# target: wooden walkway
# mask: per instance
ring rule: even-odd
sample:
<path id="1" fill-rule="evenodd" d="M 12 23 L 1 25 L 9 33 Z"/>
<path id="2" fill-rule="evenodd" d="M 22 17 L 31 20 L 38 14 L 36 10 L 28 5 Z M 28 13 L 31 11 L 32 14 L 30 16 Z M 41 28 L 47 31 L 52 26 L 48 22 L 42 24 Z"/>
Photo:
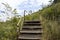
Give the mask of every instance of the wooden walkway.
<path id="1" fill-rule="evenodd" d="M 40 21 L 25 21 L 23 25 L 21 32 L 20 30 L 20 35 L 18 36 L 18 40 L 41 40 L 42 39 L 43 27 L 41 25 Z"/>

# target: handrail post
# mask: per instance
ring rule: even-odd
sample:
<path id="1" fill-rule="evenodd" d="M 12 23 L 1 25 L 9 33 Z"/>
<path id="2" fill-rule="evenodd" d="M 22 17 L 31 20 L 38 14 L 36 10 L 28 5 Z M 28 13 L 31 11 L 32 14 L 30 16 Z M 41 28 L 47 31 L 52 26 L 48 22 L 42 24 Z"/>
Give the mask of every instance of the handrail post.
<path id="1" fill-rule="evenodd" d="M 15 40 L 19 40 L 18 38 L 19 34 L 18 36 L 19 28 L 18 30 L 19 26 L 17 24 L 17 39 Z"/>
<path id="2" fill-rule="evenodd" d="M 21 17 L 17 24 L 17 39 L 15 40 L 19 40 L 18 38 L 21 28 L 20 30 L 19 24 L 21 21 Z M 24 12 L 23 23 L 25 20 L 25 14 L 26 10 L 24 10 Z"/>
<path id="3" fill-rule="evenodd" d="M 24 11 L 24 22 L 25 20 L 25 9 Z"/>
<path id="4" fill-rule="evenodd" d="M 25 14 L 26 10 L 24 10 L 24 22 L 25 20 Z"/>

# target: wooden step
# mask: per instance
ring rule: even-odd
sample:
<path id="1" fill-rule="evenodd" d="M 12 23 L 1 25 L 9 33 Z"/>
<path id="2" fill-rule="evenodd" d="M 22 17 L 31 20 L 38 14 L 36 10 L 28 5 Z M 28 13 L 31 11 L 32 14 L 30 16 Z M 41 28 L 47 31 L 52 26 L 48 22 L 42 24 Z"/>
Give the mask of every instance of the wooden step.
<path id="1" fill-rule="evenodd" d="M 23 23 L 39 23 L 41 22 L 37 20 L 34 20 L 30 21 L 26 21 Z"/>
<path id="2" fill-rule="evenodd" d="M 42 28 L 42 26 L 23 26 L 23 28 Z"/>
<path id="3" fill-rule="evenodd" d="M 25 30 L 19 32 L 22 33 L 42 33 L 44 32 L 39 30 L 39 31 L 32 30 L 28 31 L 30 30 L 24 31 Z"/>
<path id="4" fill-rule="evenodd" d="M 20 29 L 20 35 L 18 36 L 19 40 L 41 40 L 42 39 L 43 27 L 41 25 L 40 21 L 37 20 L 33 21 L 35 20 L 31 21 L 24 21 L 24 23 L 22 29 L 21 31 Z"/>
<path id="5" fill-rule="evenodd" d="M 30 24 L 24 23 L 23 26 L 40 26 L 42 24 L 38 23 L 28 23 Z"/>
<path id="6" fill-rule="evenodd" d="M 26 30 L 31 31 L 42 31 L 44 29 L 40 28 L 22 28 L 24 29 L 20 31 L 28 31 Z"/>
<path id="7" fill-rule="evenodd" d="M 18 39 L 21 40 L 34 40 L 32 39 Z M 39 39 L 33 39 L 36 40 L 41 40 Z"/>
<path id="8" fill-rule="evenodd" d="M 29 37 L 42 37 L 42 35 L 38 34 L 20 34 L 20 36 L 24 36 L 25 38 L 25 36 Z M 32 36 L 32 35 L 33 35 L 34 36 Z"/>
<path id="9" fill-rule="evenodd" d="M 31 24 L 33 25 L 36 24 L 34 25 L 39 24 L 41 23 L 24 23 L 24 25 L 31 25 Z"/>
<path id="10" fill-rule="evenodd" d="M 35 36 L 34 35 L 36 36 L 37 35 L 41 37 L 42 35 L 42 33 L 35 33 L 37 34 L 31 33 L 20 33 L 20 35 L 28 35 L 33 36 L 31 35 Z"/>
<path id="11" fill-rule="evenodd" d="M 36 36 L 35 34 L 34 36 L 28 35 L 21 35 L 20 34 L 19 39 L 40 39 L 42 38 L 38 35 Z"/>
<path id="12" fill-rule="evenodd" d="M 42 39 L 39 37 L 32 37 L 34 38 L 30 37 L 32 38 L 28 37 L 21 36 L 21 37 L 18 38 L 21 39 L 34 39 L 32 40 L 38 39 Z"/>
<path id="13" fill-rule="evenodd" d="M 26 37 L 42 37 L 42 34 L 20 34 L 19 38 L 20 37 L 22 36 Z M 32 35 L 33 35 L 34 36 L 32 36 Z"/>

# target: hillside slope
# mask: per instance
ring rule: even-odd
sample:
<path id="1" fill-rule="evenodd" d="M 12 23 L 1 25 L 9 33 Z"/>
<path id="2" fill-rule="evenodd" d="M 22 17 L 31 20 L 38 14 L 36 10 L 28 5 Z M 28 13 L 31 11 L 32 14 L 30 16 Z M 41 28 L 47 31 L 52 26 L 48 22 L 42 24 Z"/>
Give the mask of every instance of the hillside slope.
<path id="1" fill-rule="evenodd" d="M 44 29 L 44 31 L 43 38 L 41 39 L 46 40 L 60 40 L 60 30 L 59 32 L 60 28 L 60 3 L 55 3 L 57 4 L 53 4 L 52 6 L 44 8 L 45 9 L 39 10 L 39 11 L 34 13 L 30 15 L 28 15 L 24 18 L 27 20 L 31 20 L 40 19 L 41 22 Z"/>

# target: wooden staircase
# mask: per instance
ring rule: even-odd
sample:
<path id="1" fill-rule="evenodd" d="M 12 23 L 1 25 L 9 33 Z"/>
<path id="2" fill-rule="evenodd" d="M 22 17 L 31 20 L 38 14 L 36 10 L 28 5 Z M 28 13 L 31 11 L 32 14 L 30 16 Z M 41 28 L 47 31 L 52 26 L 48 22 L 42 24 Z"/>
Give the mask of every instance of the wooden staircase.
<path id="1" fill-rule="evenodd" d="M 43 31 L 40 21 L 25 21 L 23 25 L 22 30 L 20 32 L 20 36 L 19 34 L 18 40 L 41 40 L 42 39 L 42 35 Z"/>

